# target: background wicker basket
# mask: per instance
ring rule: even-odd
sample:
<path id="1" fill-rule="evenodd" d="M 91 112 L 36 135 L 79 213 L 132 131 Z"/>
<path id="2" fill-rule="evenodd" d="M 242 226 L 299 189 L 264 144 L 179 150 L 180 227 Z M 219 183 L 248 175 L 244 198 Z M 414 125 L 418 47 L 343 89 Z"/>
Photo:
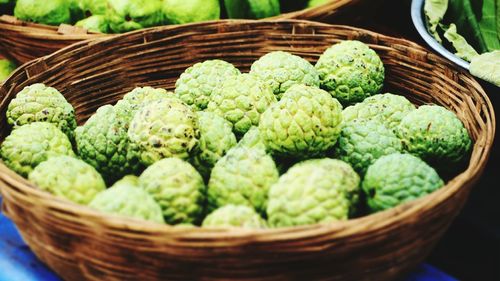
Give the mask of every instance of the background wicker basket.
<path id="1" fill-rule="evenodd" d="M 3 210 L 17 225 L 24 238 L 36 255 L 67 280 L 210 280 L 214 279 L 237 280 L 390 280 L 402 275 L 423 260 L 463 206 L 474 182 L 480 177 L 489 156 L 495 129 L 494 113 L 491 103 L 478 83 L 468 74 L 414 43 L 355 28 L 302 21 L 220 21 L 175 27 L 149 29 L 101 40 L 78 43 L 49 56 L 24 64 L 1 88 L 0 117 L 4 115 L 9 102 L 23 87 L 36 82 L 42 82 L 60 89 L 75 107 L 80 125 L 101 105 L 114 102 L 134 87 L 147 85 L 172 89 L 179 74 L 193 63 L 208 59 L 220 58 L 232 62 L 243 71 L 247 71 L 252 62 L 265 53 L 276 50 L 290 51 L 313 61 L 330 45 L 344 39 L 358 39 L 367 43 L 378 52 L 386 66 L 386 90 L 403 94 L 416 103 L 437 103 L 454 111 L 464 123 L 475 143 L 467 169 L 449 181 L 445 187 L 423 198 L 384 212 L 344 222 L 269 230 L 242 230 L 186 229 L 135 221 L 101 214 L 83 206 L 76 205 L 41 191 L 0 163 L 0 184 L 4 201 Z M 0 134 L 3 139 L 10 130 L 3 116 L 0 125 Z"/>
<path id="2" fill-rule="evenodd" d="M 45 25 L 30 23 L 19 20 L 14 17 L 5 15 L 0 17 L 0 48 L 4 48 L 9 56 L 15 59 L 19 62 L 24 63 L 33 59 L 50 54 L 62 48 L 77 42 L 89 39 L 95 39 L 106 35 L 94 33 L 87 33 L 85 30 L 68 25 L 63 25 L 56 27 Z M 366 7 L 375 5 L 382 0 L 332 0 L 331 2 L 321 6 L 313 8 L 295 12 L 283 14 L 274 19 L 299 19 L 325 21 L 329 22 L 334 18 L 336 23 L 343 22 L 351 22 L 355 19 L 361 17 L 363 11 L 369 11 Z"/>

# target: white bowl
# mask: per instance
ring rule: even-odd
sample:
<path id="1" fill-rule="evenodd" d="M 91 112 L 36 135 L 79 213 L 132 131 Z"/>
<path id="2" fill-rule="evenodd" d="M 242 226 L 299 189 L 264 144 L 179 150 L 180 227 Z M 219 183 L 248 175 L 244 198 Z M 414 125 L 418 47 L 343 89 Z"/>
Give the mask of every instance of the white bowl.
<path id="1" fill-rule="evenodd" d="M 425 0 L 412 0 L 411 13 L 412 20 L 415 27 L 426 43 L 433 49 L 440 54 L 453 62 L 461 67 L 465 69 L 469 69 L 470 64 L 466 61 L 458 57 L 445 48 L 438 42 L 434 38 L 428 31 L 425 23 L 424 4 Z"/>

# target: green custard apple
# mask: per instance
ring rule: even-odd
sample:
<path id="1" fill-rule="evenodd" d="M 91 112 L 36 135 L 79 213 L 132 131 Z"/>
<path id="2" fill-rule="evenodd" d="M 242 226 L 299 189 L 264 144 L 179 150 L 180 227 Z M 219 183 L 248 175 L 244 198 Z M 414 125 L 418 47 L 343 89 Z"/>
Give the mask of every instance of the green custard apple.
<path id="1" fill-rule="evenodd" d="M 260 134 L 259 128 L 255 126 L 252 126 L 244 135 L 237 144 L 238 147 L 254 148 L 259 149 L 266 150 L 266 146 L 261 137 Z"/>
<path id="2" fill-rule="evenodd" d="M 409 100 L 402 96 L 388 93 L 368 97 L 362 102 L 345 108 L 342 113 L 344 122 L 352 121 L 357 119 L 368 120 L 376 120 L 381 122 L 388 128 L 394 130 L 400 123 L 402 119 L 416 108 Z"/>
<path id="3" fill-rule="evenodd" d="M 346 196 L 349 202 L 349 217 L 353 216 L 357 213 L 360 200 L 361 188 L 361 182 L 360 177 L 349 163 L 343 161 L 338 159 L 324 158 L 319 159 L 312 159 L 301 162 L 292 167 L 300 167 L 300 165 L 313 166 L 317 169 L 322 169 L 329 173 L 331 176 L 336 178 L 338 186 L 342 187 L 346 193 Z"/>
<path id="4" fill-rule="evenodd" d="M 217 209 L 207 216 L 204 220 L 202 224 L 203 227 L 225 227 L 229 228 L 236 227 L 241 228 L 256 229 L 260 229 L 267 228 L 267 224 L 265 220 L 252 208 L 247 206 L 237 205 L 227 205 Z"/>
<path id="5" fill-rule="evenodd" d="M 414 111 L 409 113 L 401 122 L 396 131 L 397 135 L 402 141 L 404 150 L 421 158 L 427 162 L 441 167 L 455 164 L 459 162 L 467 156 L 471 147 L 472 142 L 467 130 L 459 118 L 452 112 L 443 107 L 435 105 L 423 105 Z"/>
<path id="6" fill-rule="evenodd" d="M 158 101 L 165 98 L 169 98 L 173 97 L 173 93 L 165 91 L 165 89 L 148 87 L 138 87 L 124 95 L 122 99 L 118 101 L 115 107 L 118 113 L 129 121 L 131 121 L 137 112 L 143 107 L 151 102 Z"/>
<path id="7" fill-rule="evenodd" d="M 81 159 L 88 163 L 103 175 L 107 183 L 112 183 L 127 174 L 137 174 L 141 168 L 139 161 L 139 152 L 132 148 L 127 132 L 128 122 L 125 118 L 121 118 L 112 105 L 106 105 L 99 108 L 95 114 L 82 126 L 78 127 L 75 132 L 75 140 L 78 153 Z"/>
<path id="8" fill-rule="evenodd" d="M 401 140 L 396 136 L 394 132 L 377 120 L 366 120 L 360 119 L 348 122 L 344 125 L 335 150 L 335 156 L 344 161 L 350 163 L 359 174 L 364 175 L 368 167 L 376 160 L 382 156 L 400 152 L 402 151 L 402 147 Z"/>
<path id="9" fill-rule="evenodd" d="M 193 224 L 198 222 L 202 214 L 204 201 L 205 187 L 203 179 L 199 173 L 188 163 L 182 160 L 175 158 L 168 158 L 159 161 L 147 168 L 139 178 L 140 186 L 145 190 L 158 202 L 161 207 L 164 219 L 169 224 L 173 225 L 183 223 Z"/>
<path id="10" fill-rule="evenodd" d="M 58 156 L 50 158 L 36 166 L 33 171 L 29 174 L 29 180 L 41 189 L 49 192 L 58 197 L 64 198 L 79 204 L 86 205 L 100 192 L 107 188 L 101 176 L 93 167 L 81 160 L 70 156 Z"/>
<path id="11" fill-rule="evenodd" d="M 270 86 L 277 98 L 280 99 L 287 90 L 292 86 L 297 84 L 301 84 L 309 86 L 319 87 L 319 74 L 312 64 L 300 57 L 283 51 L 276 51 L 264 55 L 252 64 L 250 74 L 255 75 Z"/>
<path id="12" fill-rule="evenodd" d="M 269 200 L 267 208 L 268 221 L 271 227 L 283 227 L 314 224 L 317 223 L 327 223 L 335 221 L 347 220 L 351 209 L 350 195 L 348 194 L 348 190 L 352 190 L 356 183 L 351 180 L 344 178 L 343 175 L 349 177 L 355 175 L 355 172 L 346 173 L 343 171 L 344 167 L 330 163 L 321 163 L 325 160 L 309 160 L 295 165 L 288 170 L 285 174 L 280 177 L 279 181 L 270 188 L 269 195 Z M 357 185 L 359 186 L 359 178 L 357 178 Z"/>
<path id="13" fill-rule="evenodd" d="M 79 0 L 78 2 L 81 10 L 82 10 L 87 17 L 89 17 L 97 15 L 106 15 L 107 9 L 107 0 Z"/>
<path id="14" fill-rule="evenodd" d="M 136 185 L 135 185 L 133 181 L 125 180 L 127 181 L 119 181 L 114 185 L 108 189 L 97 194 L 94 199 L 90 202 L 89 206 L 95 209 L 105 213 L 117 215 L 125 217 L 143 220 L 159 223 L 164 223 L 161 207 L 148 192 Z"/>
<path id="15" fill-rule="evenodd" d="M 259 213 L 264 213 L 266 208 L 267 203 L 268 189 L 279 179 L 279 174 L 274 161 L 271 156 L 267 155 L 264 150 L 239 147 L 232 149 L 222 158 L 217 162 L 212 171 L 208 186 L 208 206 L 209 210 L 213 210 L 219 207 L 230 204 L 250 206 L 256 209 Z"/>
<path id="16" fill-rule="evenodd" d="M 224 5 L 226 9 L 228 17 L 234 19 L 259 19 L 276 16 L 280 14 L 280 4 L 279 0 L 224 0 Z"/>
<path id="17" fill-rule="evenodd" d="M 258 78 L 248 74 L 242 74 L 238 76 L 227 80 L 214 90 L 211 96 L 211 99 L 208 105 L 207 111 L 216 113 L 224 118 L 233 124 L 233 131 L 238 136 L 242 136 L 253 126 L 258 126 L 261 115 L 273 104 L 277 102 L 276 98 L 273 93 L 270 87 Z"/>
<path id="18" fill-rule="evenodd" d="M 220 5 L 218 0 L 163 0 L 163 12 L 165 16 L 167 23 L 172 24 L 183 24 L 197 22 L 216 20 L 220 19 L 220 11 L 221 13 Z"/>
<path id="19" fill-rule="evenodd" d="M 140 178 L 134 175 L 127 175 L 122 178 L 114 183 L 113 186 L 128 185 L 130 185 L 138 187 L 140 186 L 139 179 Z"/>
<path id="20" fill-rule="evenodd" d="M 188 159 L 194 155 L 199 144 L 200 132 L 198 118 L 188 105 L 176 98 L 165 98 L 148 104 L 139 110 L 135 115 L 131 123 L 128 131 L 128 135 L 134 150 L 139 152 L 139 159 L 144 165 L 148 166 L 164 158 L 176 157 L 182 159 Z"/>
<path id="21" fill-rule="evenodd" d="M 67 136 L 53 124 L 44 122 L 34 122 L 14 129 L 9 136 L 6 137 L 0 148 L 0 154 L 5 165 L 22 176 L 27 177 L 30 172 L 39 164 L 52 157 L 61 155 L 74 156 L 71 143 Z"/>
<path id="22" fill-rule="evenodd" d="M 94 15 L 79 21 L 75 24 L 75 26 L 80 27 L 86 29 L 91 32 L 104 33 L 110 33 L 109 22 L 106 16 L 102 15 Z"/>
<path id="23" fill-rule="evenodd" d="M 64 0 L 49 0 L 45 1 L 35 0 L 17 0 L 16 5 L 14 11 L 14 15 L 19 19 L 43 24 L 52 25 L 59 25 L 63 23 L 71 23 L 70 1 Z"/>
<path id="24" fill-rule="evenodd" d="M 384 156 L 375 161 L 368 169 L 362 184 L 362 188 L 366 196 L 368 205 L 372 212 L 382 211 L 396 206 L 403 203 L 413 200 L 428 194 L 442 187 L 444 183 L 435 170 L 419 158 L 409 154 L 404 154 L 397 153 Z"/>
<path id="25" fill-rule="evenodd" d="M 205 179 L 208 179 L 211 171 L 216 162 L 226 154 L 237 142 L 236 138 L 232 131 L 232 124 L 223 118 L 211 112 L 197 112 L 199 123 L 200 132 L 199 147 L 197 152 L 190 161 L 197 170 L 202 174 Z"/>
<path id="26" fill-rule="evenodd" d="M 377 53 L 367 45 L 359 41 L 343 41 L 328 48 L 321 56 L 315 66 L 319 73 L 321 84 L 321 88 L 329 92 L 332 96 L 336 98 L 345 106 L 359 102 L 372 95 L 379 94 L 382 89 L 385 77 L 385 72 L 383 63 Z"/>
<path id="27" fill-rule="evenodd" d="M 12 62 L 6 59 L 0 59 L 0 84 L 9 77 L 10 74 L 16 69 L 16 65 Z"/>
<path id="28" fill-rule="evenodd" d="M 237 147 L 243 147 L 248 148 L 259 149 L 265 152 L 267 152 L 266 146 L 260 135 L 260 132 L 258 127 L 253 126 L 240 140 L 237 144 Z M 287 169 L 297 162 L 297 159 L 282 157 L 273 156 L 276 166 L 280 175 L 286 172 Z"/>
<path id="29" fill-rule="evenodd" d="M 16 95 L 16 97 L 9 103 L 6 115 L 8 123 L 16 127 L 28 124 L 34 122 L 47 122 L 52 123 L 64 132 L 72 140 L 74 131 L 77 125 L 75 111 L 73 107 L 57 89 L 40 84 L 34 84 L 26 87 Z"/>
<path id="30" fill-rule="evenodd" d="M 261 137 L 269 151 L 274 155 L 286 157 L 303 158 L 308 158 L 321 155 L 333 147 L 336 143 L 342 128 L 342 105 L 326 91 L 316 88 L 303 85 L 295 85 L 290 88 L 279 102 L 273 105 L 262 115 L 259 126 Z"/>
<path id="31" fill-rule="evenodd" d="M 183 101 L 197 110 L 203 110 L 207 107 L 214 89 L 228 79 L 232 79 L 240 75 L 240 71 L 230 63 L 220 60 L 208 60 L 188 67 L 176 82 L 175 94 Z"/>
<path id="32" fill-rule="evenodd" d="M 162 25 L 164 21 L 164 18 L 162 10 L 162 0 L 107 0 L 107 17 L 110 23 L 110 29 L 117 34 L 149 27 Z"/>

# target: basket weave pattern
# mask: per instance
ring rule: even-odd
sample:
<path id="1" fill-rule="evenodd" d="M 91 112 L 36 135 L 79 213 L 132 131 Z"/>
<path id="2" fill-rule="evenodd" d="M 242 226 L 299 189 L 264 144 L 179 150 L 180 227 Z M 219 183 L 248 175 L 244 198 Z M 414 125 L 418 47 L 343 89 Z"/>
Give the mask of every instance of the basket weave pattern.
<path id="1" fill-rule="evenodd" d="M 59 89 L 74 106 L 80 125 L 103 104 L 115 102 L 134 87 L 148 85 L 172 90 L 179 74 L 194 63 L 208 59 L 220 58 L 231 62 L 243 71 L 247 71 L 252 62 L 265 53 L 276 50 L 289 51 L 314 62 L 325 49 L 340 40 L 355 39 L 368 43 L 381 57 L 386 67 L 386 91 L 403 94 L 416 104 L 433 103 L 442 105 L 457 113 L 469 131 L 475 145 L 468 167 L 439 190 L 423 198 L 377 214 L 339 223 L 267 230 L 184 229 L 136 221 L 98 213 L 86 207 L 76 205 L 41 191 L 0 163 L 0 182 L 4 203 L 3 210 L 17 225 L 24 238 L 36 254 L 66 280 L 285 280 L 391 280 L 405 273 L 424 259 L 463 206 L 474 182 L 478 180 L 489 156 L 495 129 L 494 110 L 482 88 L 470 75 L 414 43 L 355 28 L 300 21 L 219 21 L 185 26 L 153 28 L 111 38 L 78 43 L 47 57 L 34 60 L 17 70 L 0 89 L 0 115 L 4 116 L 9 102 L 23 87 L 33 83 L 42 82 Z M 2 116 L 0 127 L 1 139 L 9 133 L 10 129 Z"/>

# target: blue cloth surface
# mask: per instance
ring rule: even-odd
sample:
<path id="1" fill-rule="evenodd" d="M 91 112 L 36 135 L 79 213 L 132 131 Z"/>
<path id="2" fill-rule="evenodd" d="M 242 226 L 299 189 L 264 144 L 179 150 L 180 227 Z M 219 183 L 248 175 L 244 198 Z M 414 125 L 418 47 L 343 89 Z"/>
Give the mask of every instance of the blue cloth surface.
<path id="1" fill-rule="evenodd" d="M 47 267 L 39 261 L 24 242 L 18 232 L 15 226 L 10 220 L 0 213 L 0 281 L 57 281 L 62 280 Z M 419 267 L 412 273 L 401 281 L 455 281 L 457 280 L 429 265 L 424 264 Z M 0 202 L 1 205 L 1 197 Z"/>

